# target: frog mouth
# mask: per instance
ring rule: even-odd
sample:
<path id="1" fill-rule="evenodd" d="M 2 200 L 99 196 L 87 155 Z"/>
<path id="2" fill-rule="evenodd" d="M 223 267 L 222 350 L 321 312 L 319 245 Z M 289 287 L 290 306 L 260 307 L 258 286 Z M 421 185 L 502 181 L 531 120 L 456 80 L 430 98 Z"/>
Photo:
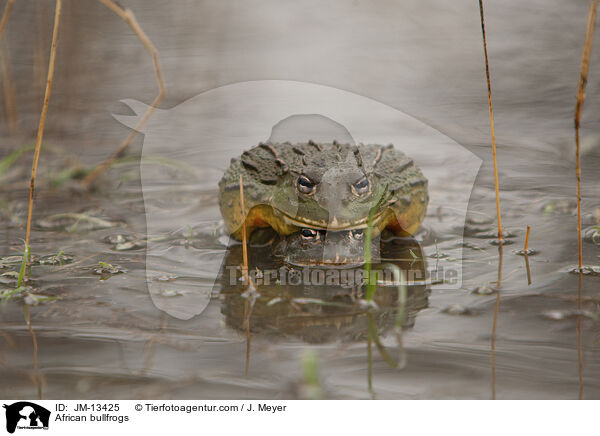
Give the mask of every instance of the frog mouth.
<path id="1" fill-rule="evenodd" d="M 299 227 L 306 227 L 318 230 L 340 231 L 354 229 L 364 229 L 368 227 L 368 217 L 352 221 L 344 221 L 338 220 L 335 216 L 328 222 L 313 220 L 303 217 L 300 219 L 292 217 L 284 212 L 282 214 L 286 223 L 292 225 Z M 378 228 L 383 216 L 383 211 L 382 211 L 373 216 L 372 223 L 372 228 Z"/>

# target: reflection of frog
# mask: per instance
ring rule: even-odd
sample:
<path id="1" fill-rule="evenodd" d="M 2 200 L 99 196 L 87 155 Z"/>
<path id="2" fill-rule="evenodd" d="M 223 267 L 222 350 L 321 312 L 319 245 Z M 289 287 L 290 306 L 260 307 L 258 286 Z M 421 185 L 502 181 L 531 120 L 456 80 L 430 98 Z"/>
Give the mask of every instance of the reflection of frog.
<path id="1" fill-rule="evenodd" d="M 369 211 L 374 208 L 373 228 L 375 235 L 386 227 L 396 234 L 414 234 L 422 222 L 428 202 L 427 181 L 412 160 L 392 146 L 339 144 L 335 143 L 309 143 L 263 143 L 245 152 L 239 157 L 232 160 L 219 184 L 219 199 L 221 212 L 227 228 L 237 239 L 241 239 L 242 216 L 246 216 L 248 234 L 261 227 L 272 227 L 280 235 L 288 235 L 306 227 L 318 230 L 336 231 L 366 228 Z M 243 215 L 240 209 L 240 174 L 243 178 L 245 211 Z"/>
<path id="2" fill-rule="evenodd" d="M 300 267 L 287 264 L 271 257 L 271 245 L 249 246 L 249 270 L 257 292 L 249 320 L 250 329 L 253 334 L 268 334 L 278 336 L 294 336 L 308 342 L 328 342 L 337 340 L 356 341 L 366 339 L 367 317 L 373 316 L 380 334 L 390 329 L 395 324 L 400 295 L 396 272 L 385 264 L 395 265 L 409 281 L 407 285 L 407 298 L 403 328 L 413 327 L 418 312 L 427 306 L 428 296 L 425 279 L 425 264 L 419 245 L 414 239 L 394 237 L 381 246 L 381 262 L 371 265 L 377 272 L 378 280 L 374 297 L 376 308 L 369 309 L 364 306 L 366 273 L 363 267 L 337 268 L 330 265 L 309 265 Z M 242 263 L 241 245 L 231 247 L 220 275 L 222 309 L 227 325 L 240 330 L 245 330 L 245 309 L 249 300 L 239 267 Z"/>

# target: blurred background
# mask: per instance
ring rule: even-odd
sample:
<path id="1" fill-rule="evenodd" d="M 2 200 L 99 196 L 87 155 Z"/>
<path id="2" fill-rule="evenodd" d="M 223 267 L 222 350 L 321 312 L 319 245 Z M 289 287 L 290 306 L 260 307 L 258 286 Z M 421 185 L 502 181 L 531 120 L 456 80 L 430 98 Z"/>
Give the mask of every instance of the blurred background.
<path id="1" fill-rule="evenodd" d="M 478 2 L 431 0 L 384 1 L 309 1 L 283 2 L 274 0 L 236 1 L 191 1 L 165 2 L 141 0 L 122 0 L 122 6 L 133 10 L 140 24 L 158 50 L 168 93 L 159 107 L 170 108 L 203 91 L 234 82 L 261 79 L 287 79 L 323 84 L 364 95 L 409 113 L 441 130 L 483 157 L 488 156 L 489 126 Z M 491 75 L 499 143 L 546 147 L 572 140 L 572 117 L 589 1 L 536 0 L 524 3 L 514 0 L 493 0 L 485 3 Z M 131 98 L 150 103 L 158 91 L 150 55 L 127 24 L 96 0 L 64 1 L 55 76 L 46 131 L 48 137 L 86 149 L 82 159 L 91 164 L 108 155 L 128 132 L 111 118 L 111 113 L 128 113 L 118 100 Z M 0 109 L 2 136 L 1 149 L 4 153 L 35 134 L 43 97 L 55 3 L 51 0 L 17 0 L 14 5 L 2 42 L 3 99 Z M 592 97 L 599 92 L 598 57 L 593 55 L 583 122 L 584 131 L 597 126 L 598 100 Z"/>

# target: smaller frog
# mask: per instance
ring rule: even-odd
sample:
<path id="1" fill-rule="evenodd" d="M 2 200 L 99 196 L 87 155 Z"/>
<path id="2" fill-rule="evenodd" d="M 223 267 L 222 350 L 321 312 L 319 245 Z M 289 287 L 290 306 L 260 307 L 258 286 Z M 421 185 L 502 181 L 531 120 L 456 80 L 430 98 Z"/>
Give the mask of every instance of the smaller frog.
<path id="1" fill-rule="evenodd" d="M 364 265 L 366 260 L 365 243 L 366 229 L 356 229 L 345 231 L 330 231 L 307 228 L 302 229 L 281 239 L 274 248 L 273 255 L 282 259 L 285 263 L 296 266 L 303 266 L 345 267 L 350 268 Z M 379 238 L 374 238 L 371 244 L 371 262 L 378 262 L 380 257 L 379 252 Z"/>

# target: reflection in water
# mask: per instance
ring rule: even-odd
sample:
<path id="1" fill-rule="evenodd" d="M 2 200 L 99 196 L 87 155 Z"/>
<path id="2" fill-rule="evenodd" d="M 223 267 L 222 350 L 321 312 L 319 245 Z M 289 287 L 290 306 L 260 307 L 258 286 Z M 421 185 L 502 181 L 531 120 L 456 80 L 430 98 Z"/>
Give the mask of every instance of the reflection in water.
<path id="1" fill-rule="evenodd" d="M 244 326 L 246 334 L 246 350 L 245 369 L 244 371 L 245 377 L 248 377 L 248 373 L 250 360 L 251 338 L 250 325 L 250 319 L 254 305 L 256 297 L 256 290 L 252 284 L 251 284 L 248 289 L 244 294 L 245 295 L 244 310 Z"/>
<path id="2" fill-rule="evenodd" d="M 492 393 L 491 397 L 494 401 L 496 398 L 496 376 L 495 353 L 495 349 L 496 335 L 498 315 L 499 308 L 500 302 L 500 292 L 496 290 L 496 300 L 494 308 L 494 313 L 490 348 L 491 346 L 491 361 L 492 383 Z"/>
<path id="3" fill-rule="evenodd" d="M 31 318 L 28 304 L 24 304 L 23 309 L 26 322 L 32 339 L 33 351 L 33 371 L 31 377 L 33 381 L 37 388 L 38 399 L 42 399 L 43 395 L 42 387 L 44 380 L 43 375 L 38 370 L 38 346 L 37 337 L 34 330 L 31 322 Z"/>
<path id="4" fill-rule="evenodd" d="M 579 395 L 578 399 L 582 400 L 584 387 L 583 382 L 583 366 L 582 343 L 582 286 L 583 274 L 580 269 L 578 276 L 578 290 L 577 309 L 578 313 L 577 320 L 577 342 L 578 364 Z"/>
<path id="5" fill-rule="evenodd" d="M 498 247 L 498 276 L 497 280 L 496 289 L 498 289 L 501 287 L 502 277 L 503 257 L 503 243 L 501 240 Z"/>
<path id="6" fill-rule="evenodd" d="M 144 349 L 145 355 L 143 366 L 141 370 L 141 374 L 145 375 L 149 372 L 152 367 L 154 363 L 154 359 L 156 354 L 156 344 L 159 343 L 161 338 L 164 334 L 168 327 L 168 318 L 167 314 L 163 312 L 160 316 L 160 325 L 156 333 L 149 338 L 144 345 Z"/>
<path id="7" fill-rule="evenodd" d="M 502 276 L 503 254 L 503 248 L 502 239 L 499 239 L 498 254 L 498 276 L 495 290 L 496 296 L 496 300 L 494 308 L 494 312 L 490 346 L 490 351 L 492 386 L 492 391 L 491 398 L 495 400 L 496 398 L 496 375 L 495 348 L 497 324 L 500 301 L 500 294 L 499 290 L 501 286 Z"/>
<path id="8" fill-rule="evenodd" d="M 393 366 L 402 366 L 401 331 L 414 325 L 417 313 L 428 305 L 428 294 L 424 257 L 419 245 L 414 239 L 392 237 L 381 244 L 381 262 L 373 265 L 377 277 L 376 291 L 372 302 L 365 301 L 365 270 L 361 267 L 349 267 L 314 264 L 300 267 L 288 264 L 272 255 L 272 244 L 250 243 L 248 253 L 249 275 L 256 288 L 253 296 L 248 295 L 241 271 L 242 259 L 242 246 L 231 246 L 218 278 L 221 288 L 221 311 L 228 325 L 240 331 L 272 338 L 297 338 L 307 343 L 350 342 L 366 341 L 375 344 L 383 359 Z M 399 357 L 394 358 L 381 342 L 379 337 L 394 330 L 399 318 L 402 324 L 398 326 Z M 405 282 L 405 287 L 400 286 L 399 273 Z M 253 309 L 248 317 L 248 303 Z"/>
<path id="9" fill-rule="evenodd" d="M 524 254 L 525 265 L 526 269 L 528 286 L 531 286 L 532 282 L 530 266 L 529 259 L 529 257 L 527 253 Z"/>
<path id="10" fill-rule="evenodd" d="M 244 303 L 244 325 L 246 332 L 246 348 L 245 371 L 245 377 L 248 377 L 249 364 L 250 358 L 251 337 L 250 333 L 249 322 L 255 299 L 255 287 L 254 282 L 249 279 L 249 272 L 247 234 L 247 228 L 246 221 L 247 217 L 245 213 L 244 194 L 244 186 L 243 175 L 239 173 L 239 202 L 241 217 L 243 223 L 241 227 L 242 231 L 242 261 L 241 268 L 243 281 L 247 286 L 245 302 Z"/>

